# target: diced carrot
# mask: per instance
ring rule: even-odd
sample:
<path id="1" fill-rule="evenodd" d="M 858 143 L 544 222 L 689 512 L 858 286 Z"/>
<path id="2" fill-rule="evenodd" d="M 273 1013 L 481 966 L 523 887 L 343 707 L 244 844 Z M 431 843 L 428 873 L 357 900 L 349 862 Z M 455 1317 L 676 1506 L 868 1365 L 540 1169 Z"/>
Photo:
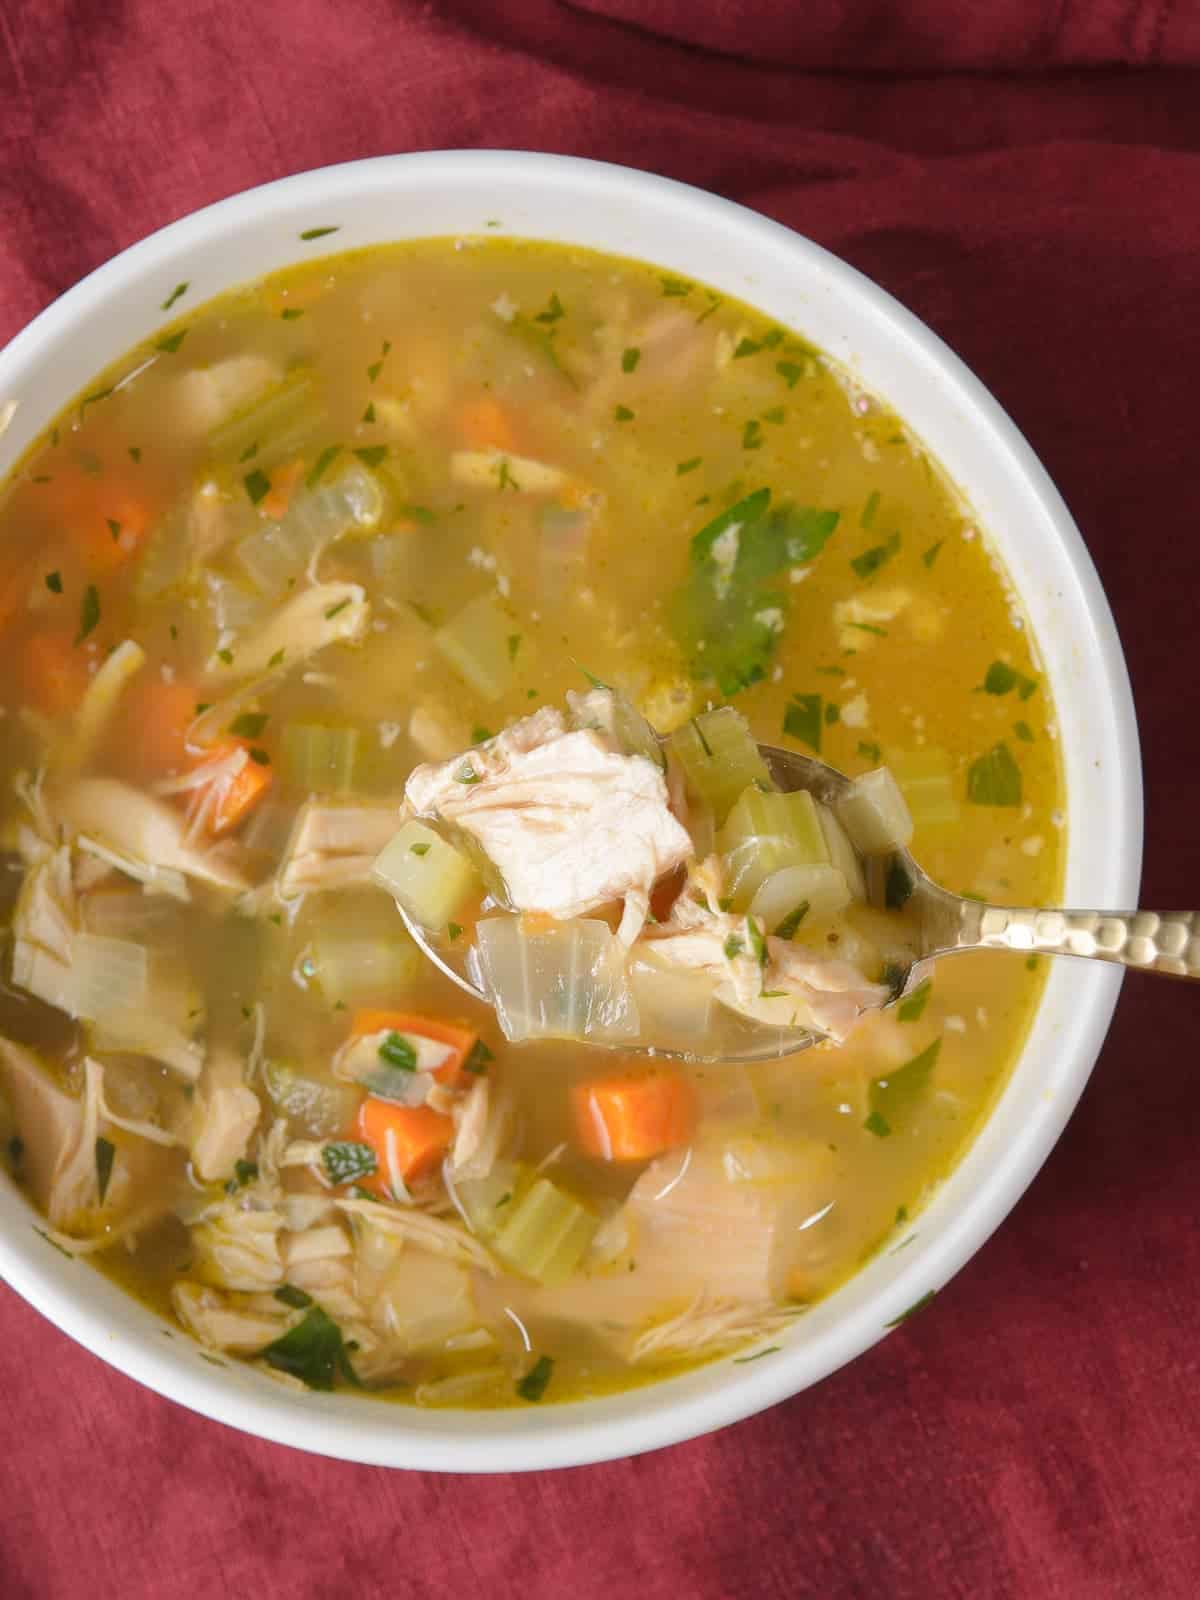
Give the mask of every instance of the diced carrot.
<path id="1" fill-rule="evenodd" d="M 447 1088 L 465 1087 L 469 1079 L 467 1063 L 479 1041 L 478 1031 L 466 1024 L 450 1022 L 420 1014 L 398 1013 L 380 1010 L 362 1010 L 354 1014 L 350 1037 L 357 1038 L 387 1032 L 415 1035 L 452 1047 L 453 1053 L 432 1075 Z"/>
<path id="2" fill-rule="evenodd" d="M 62 717 L 74 711 L 83 697 L 89 682 L 89 657 L 82 646 L 76 646 L 70 633 L 46 631 L 34 634 L 24 646 L 21 657 L 22 675 L 26 698 L 38 710 L 49 717 Z"/>
<path id="3" fill-rule="evenodd" d="M 663 1067 L 634 1067 L 617 1075 L 576 1085 L 571 1094 L 580 1147 L 590 1156 L 611 1161 L 643 1161 L 689 1142 L 697 1119 L 693 1086 L 676 1070 Z"/>
<path id="4" fill-rule="evenodd" d="M 221 837 L 239 825 L 268 792 L 273 782 L 273 774 L 270 768 L 250 757 L 225 789 L 208 821 L 208 831 L 214 837 Z M 250 747 L 244 740 L 230 738 L 217 742 L 206 751 L 203 760 L 207 762 L 221 759 L 239 747 L 249 751 Z"/>
<path id="5" fill-rule="evenodd" d="M 179 681 L 165 682 L 160 676 L 142 676 L 130 689 L 126 698 L 121 730 L 122 749 L 132 771 L 143 778 L 181 770 L 189 764 L 186 740 L 187 729 L 197 714 L 197 692 L 194 685 Z"/>
<path id="6" fill-rule="evenodd" d="M 298 459 L 275 468 L 270 475 L 270 489 L 260 503 L 259 509 L 273 520 L 280 520 L 286 513 L 292 496 L 304 472 L 304 463 L 302 459 Z"/>
<path id="7" fill-rule="evenodd" d="M 385 1196 L 391 1193 L 393 1171 L 406 1185 L 428 1175 L 438 1166 L 449 1147 L 454 1131 L 452 1118 L 427 1106 L 403 1106 L 368 1095 L 361 1104 L 356 1123 L 356 1134 L 376 1153 L 377 1171 L 362 1181 L 364 1187 Z"/>
<path id="8" fill-rule="evenodd" d="M 137 553 L 154 520 L 155 510 L 145 495 L 130 485 L 104 478 L 81 477 L 63 482 L 49 508 L 56 522 L 75 548 L 89 575 L 104 576 L 117 571 Z"/>
<path id="9" fill-rule="evenodd" d="M 15 562 L 10 570 L 0 573 L 0 632 L 4 629 L 7 625 L 26 604 L 34 577 L 35 561 L 31 558 Z"/>
<path id="10" fill-rule="evenodd" d="M 508 412 L 491 394 L 485 393 L 466 403 L 458 413 L 457 423 L 460 434 L 467 445 L 476 450 L 496 450 L 514 453 L 518 447 L 518 440 Z"/>

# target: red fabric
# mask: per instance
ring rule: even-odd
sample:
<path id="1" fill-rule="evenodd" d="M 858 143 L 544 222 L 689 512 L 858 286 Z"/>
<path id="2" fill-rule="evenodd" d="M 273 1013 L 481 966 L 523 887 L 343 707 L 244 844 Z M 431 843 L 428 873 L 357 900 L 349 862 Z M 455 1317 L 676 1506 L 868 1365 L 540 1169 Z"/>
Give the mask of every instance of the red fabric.
<path id="1" fill-rule="evenodd" d="M 1195 4 L 1012 0 L 958 9 L 945 0 L 775 5 L 766 0 L 450 0 L 259 0 L 124 1 L 27 0 L 0 8 L 0 339 L 119 247 L 201 203 L 300 168 L 392 150 L 496 144 L 576 152 L 651 167 L 735 196 L 809 233 L 876 277 L 947 337 L 1013 412 L 1062 488 L 1089 540 L 1122 628 L 1140 708 L 1149 789 L 1145 904 L 1195 903 L 1200 889 L 1194 670 L 1200 223 L 1200 91 L 1192 73 L 1200 35 Z M 926 1313 L 819 1388 L 725 1433 L 636 1461 L 529 1479 L 436 1479 L 323 1462 L 250 1440 L 158 1400 L 70 1344 L 10 1293 L 0 1291 L 0 1384 L 7 1419 L 0 1461 L 0 1593 L 3 1597 L 420 1596 L 683 1600 L 1194 1597 L 1200 1575 L 1196 1150 L 1195 992 L 1134 978 L 1079 1115 L 1011 1221 Z M 934 69 L 1099 65 L 1139 69 L 968 76 Z"/>

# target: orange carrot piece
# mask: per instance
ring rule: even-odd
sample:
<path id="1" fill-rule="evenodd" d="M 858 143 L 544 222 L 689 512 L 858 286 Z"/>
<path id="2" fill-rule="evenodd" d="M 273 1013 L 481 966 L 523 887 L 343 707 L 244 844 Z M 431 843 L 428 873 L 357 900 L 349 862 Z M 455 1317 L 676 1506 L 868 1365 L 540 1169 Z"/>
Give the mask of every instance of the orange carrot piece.
<path id="1" fill-rule="evenodd" d="M 270 475 L 270 489 L 261 501 L 259 509 L 273 520 L 279 521 L 285 515 L 294 492 L 300 481 L 304 471 L 304 463 L 301 458 L 273 469 Z"/>
<path id="2" fill-rule="evenodd" d="M 477 450 L 493 450 L 516 452 L 518 445 L 517 436 L 508 412 L 491 394 L 485 393 L 466 403 L 459 412 L 457 420 L 459 431 L 466 444 Z"/>
<path id="3" fill-rule="evenodd" d="M 676 1070 L 663 1067 L 635 1067 L 612 1077 L 577 1084 L 571 1093 L 579 1144 L 588 1155 L 610 1161 L 643 1161 L 689 1142 L 696 1122 L 696 1104 L 693 1086 Z"/>
<path id="4" fill-rule="evenodd" d="M 465 1065 L 479 1041 L 479 1032 L 465 1024 L 450 1022 L 416 1013 L 399 1013 L 380 1010 L 360 1010 L 352 1018 L 351 1038 L 359 1038 L 375 1034 L 392 1032 L 417 1035 L 451 1047 L 454 1053 L 432 1074 L 438 1082 L 449 1088 L 465 1087 L 470 1078 Z"/>
<path id="5" fill-rule="evenodd" d="M 14 564 L 11 570 L 0 573 L 0 632 L 26 605 L 34 579 L 35 560 L 25 559 Z"/>
<path id="6" fill-rule="evenodd" d="M 75 547 L 89 574 L 103 576 L 116 572 L 136 554 L 150 529 L 154 514 L 145 501 L 128 488 L 85 480 L 78 493 L 64 496 L 60 513 L 64 530 Z"/>
<path id="7" fill-rule="evenodd" d="M 258 805 L 272 786 L 273 776 L 271 769 L 250 757 L 228 785 L 208 821 L 208 831 L 214 837 L 222 837 L 240 824 L 254 807 Z M 219 741 L 209 748 L 204 757 L 205 762 L 221 759 L 239 747 L 249 751 L 250 747 L 244 740 L 230 738 Z"/>
<path id="8" fill-rule="evenodd" d="M 121 746 L 132 770 L 143 778 L 181 770 L 191 763 L 186 744 L 187 729 L 196 716 L 197 692 L 194 685 L 183 682 L 166 682 L 156 676 L 145 676 L 131 686 L 126 699 L 121 731 Z"/>
<path id="9" fill-rule="evenodd" d="M 82 648 L 75 645 L 71 634 L 60 632 L 39 632 L 31 637 L 23 648 L 21 658 L 22 678 L 27 699 L 42 713 L 51 718 L 67 715 L 76 709 L 89 683 L 88 656 Z"/>
<path id="10" fill-rule="evenodd" d="M 374 1151 L 377 1163 L 376 1173 L 361 1181 L 364 1187 L 385 1196 L 390 1194 L 393 1168 L 406 1185 L 430 1174 L 440 1163 L 450 1145 L 455 1130 L 452 1118 L 427 1106 L 402 1106 L 368 1095 L 361 1104 L 356 1121 L 356 1135 Z"/>

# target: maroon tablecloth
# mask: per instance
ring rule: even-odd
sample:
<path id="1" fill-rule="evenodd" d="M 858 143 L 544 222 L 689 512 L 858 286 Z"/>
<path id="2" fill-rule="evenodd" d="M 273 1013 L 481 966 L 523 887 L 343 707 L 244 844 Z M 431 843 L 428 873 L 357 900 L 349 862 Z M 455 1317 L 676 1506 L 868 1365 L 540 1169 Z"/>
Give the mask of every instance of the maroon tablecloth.
<path id="1" fill-rule="evenodd" d="M 1200 901 L 1195 621 L 1200 555 L 1200 80 L 1200 20 L 1194 0 L 1000 0 L 970 8 L 936 0 L 405 0 L 11 0 L 0 4 L 0 340 L 112 252 L 198 205 L 295 170 L 366 155 L 443 146 L 517 146 L 592 155 L 659 170 L 736 197 L 809 233 L 876 277 L 944 335 L 1010 409 L 1063 489 L 1099 563 L 1129 655 L 1145 744 L 1148 829 L 1145 904 Z M 729 1600 L 1193 1596 L 1200 1591 L 1197 1104 L 1196 991 L 1133 978 L 1091 1087 L 1059 1148 L 1009 1223 L 928 1312 L 822 1386 L 734 1429 L 640 1460 L 529 1478 L 443 1479 L 328 1463 L 251 1440 L 171 1406 L 101 1365 L 0 1289 L 0 1597 L 483 1596 Z"/>

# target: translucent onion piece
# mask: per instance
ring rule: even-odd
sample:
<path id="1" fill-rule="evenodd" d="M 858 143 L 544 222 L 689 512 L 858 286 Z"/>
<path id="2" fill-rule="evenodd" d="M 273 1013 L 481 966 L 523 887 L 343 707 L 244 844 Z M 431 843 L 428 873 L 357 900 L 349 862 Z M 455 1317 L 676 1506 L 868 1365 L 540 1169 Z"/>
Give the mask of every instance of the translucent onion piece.
<path id="1" fill-rule="evenodd" d="M 505 1036 L 511 1040 L 554 1037 L 614 1041 L 634 1039 L 639 1031 L 638 1009 L 624 970 L 624 949 L 604 922 L 587 919 L 566 921 L 535 932 L 525 932 L 520 918 L 503 916 L 485 919 L 476 926 L 476 943 L 468 958 L 473 977 L 490 997 Z"/>

